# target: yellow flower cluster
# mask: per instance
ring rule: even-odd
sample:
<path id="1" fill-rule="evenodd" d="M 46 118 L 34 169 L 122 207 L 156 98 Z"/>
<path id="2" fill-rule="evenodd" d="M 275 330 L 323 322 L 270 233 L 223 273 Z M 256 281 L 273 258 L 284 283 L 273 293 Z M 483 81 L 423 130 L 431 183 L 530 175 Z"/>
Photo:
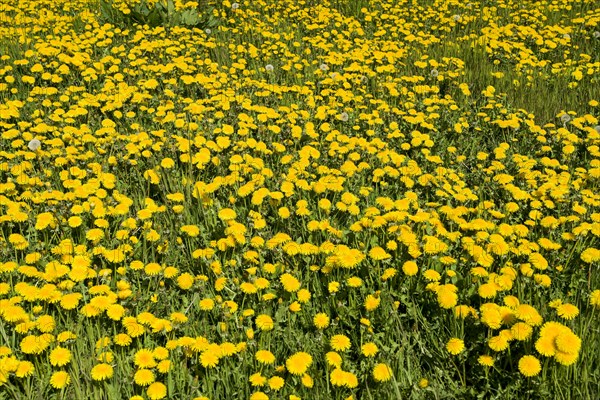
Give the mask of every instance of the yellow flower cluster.
<path id="1" fill-rule="evenodd" d="M 518 370 L 513 397 L 530 396 L 521 380 L 554 378 L 543 385 L 577 384 L 584 394 L 591 386 L 569 370 L 589 348 L 584 368 L 599 364 L 597 321 L 600 304 L 600 193 L 600 68 L 600 8 L 592 1 L 476 1 L 397 2 L 393 1 L 242 1 L 116 0 L 98 5 L 86 0 L 24 1 L 2 4 L 0 14 L 0 392 L 54 398 L 171 398 L 226 398 L 244 392 L 252 399 L 354 398 L 368 392 L 374 399 L 419 390 L 447 394 L 447 381 L 467 385 L 487 379 L 491 388 L 506 384 L 505 375 Z M 169 17 L 209 11 L 216 26 L 136 25 L 136 9 L 164 7 Z"/>

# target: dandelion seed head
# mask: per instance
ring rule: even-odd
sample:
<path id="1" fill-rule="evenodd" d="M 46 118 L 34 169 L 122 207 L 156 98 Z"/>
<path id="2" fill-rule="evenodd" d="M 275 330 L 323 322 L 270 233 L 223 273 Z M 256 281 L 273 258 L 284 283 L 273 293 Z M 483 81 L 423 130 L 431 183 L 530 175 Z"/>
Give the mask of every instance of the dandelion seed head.
<path id="1" fill-rule="evenodd" d="M 28 148 L 32 151 L 37 151 L 41 146 L 41 141 L 37 139 L 32 139 L 28 144 Z"/>

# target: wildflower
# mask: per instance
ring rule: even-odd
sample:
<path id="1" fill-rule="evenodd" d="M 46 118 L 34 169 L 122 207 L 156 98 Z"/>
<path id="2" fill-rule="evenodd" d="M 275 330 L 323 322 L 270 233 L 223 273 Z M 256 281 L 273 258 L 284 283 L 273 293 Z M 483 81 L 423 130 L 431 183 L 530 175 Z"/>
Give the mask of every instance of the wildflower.
<path id="1" fill-rule="evenodd" d="M 91 371 L 91 376 L 93 380 L 98 381 L 109 379 L 113 376 L 114 371 L 112 366 L 108 364 L 104 363 L 102 363 L 93 367 Z"/>
<path id="2" fill-rule="evenodd" d="M 519 360 L 518 364 L 518 368 L 521 373 L 522 374 L 527 377 L 531 377 L 535 376 L 539 374 L 541 370 L 541 365 L 539 360 L 535 356 L 529 355 L 525 355 Z"/>
<path id="3" fill-rule="evenodd" d="M 276 391 L 281 389 L 284 385 L 286 381 L 282 378 L 278 376 L 273 376 L 275 377 L 271 377 L 268 381 L 268 385 L 271 389 Z"/>
<path id="4" fill-rule="evenodd" d="M 295 292 L 299 290 L 301 286 L 301 284 L 295 277 L 288 273 L 284 273 L 280 278 L 280 281 L 287 292 Z"/>
<path id="5" fill-rule="evenodd" d="M 265 70 L 269 72 L 272 72 L 274 70 L 274 66 L 272 64 L 268 64 L 265 66 Z"/>
<path id="6" fill-rule="evenodd" d="M 269 331 L 273 329 L 274 327 L 274 323 L 271 317 L 267 315 L 263 314 L 257 316 L 255 320 L 257 327 L 263 331 Z"/>
<path id="7" fill-rule="evenodd" d="M 509 345 L 509 341 L 506 337 L 501 335 L 491 337 L 488 341 L 488 346 L 494 351 L 499 352 L 503 351 L 507 349 Z"/>
<path id="8" fill-rule="evenodd" d="M 147 386 L 154 382 L 155 381 L 155 377 L 153 372 L 152 371 L 148 369 L 143 368 L 136 371 L 136 372 L 134 376 L 134 382 L 138 385 L 143 386 Z"/>
<path id="9" fill-rule="evenodd" d="M 368 311 L 372 311 L 378 308 L 379 305 L 381 300 L 380 298 L 372 295 L 368 295 L 365 300 L 364 305 L 365 309 Z"/>
<path id="10" fill-rule="evenodd" d="M 71 352 L 67 349 L 63 347 L 57 346 L 50 354 L 50 363 L 54 366 L 63 366 L 67 364 L 71 361 Z"/>
<path id="11" fill-rule="evenodd" d="M 597 308 L 600 308 L 600 289 L 596 289 L 598 290 L 594 290 L 590 295 L 590 300 L 589 298 L 590 305 L 591 305 Z"/>
<path id="12" fill-rule="evenodd" d="M 380 364 L 376 364 L 374 368 L 372 373 L 375 380 L 379 382 L 384 382 L 390 380 L 392 376 L 392 372 L 389 366 L 383 363 L 378 363 Z"/>
<path id="13" fill-rule="evenodd" d="M 154 382 L 147 388 L 146 393 L 150 400 L 159 400 L 165 398 L 167 394 L 167 388 L 163 383 L 159 382 Z"/>
<path id="14" fill-rule="evenodd" d="M 32 151 L 34 151 L 34 152 L 40 149 L 41 145 L 41 141 L 35 138 L 31 140 L 30 140 L 28 144 L 28 148 Z"/>
<path id="15" fill-rule="evenodd" d="M 249 381 L 251 385 L 255 387 L 259 386 L 263 386 L 267 383 L 267 378 L 263 376 L 262 376 L 260 372 L 253 374 L 249 377 Z"/>
<path id="16" fill-rule="evenodd" d="M 407 261 L 403 264 L 402 269 L 403 273 L 408 276 L 413 276 L 417 274 L 418 272 L 418 268 L 417 264 L 413 261 Z"/>
<path id="17" fill-rule="evenodd" d="M 286 361 L 286 367 L 289 372 L 295 375 L 303 375 L 312 363 L 312 357 L 310 354 L 303 352 L 298 352 L 290 356 Z"/>
<path id="18" fill-rule="evenodd" d="M 200 357 L 200 361 L 203 367 L 208 368 L 212 368 L 218 365 L 219 360 L 219 356 L 215 353 L 214 352 L 209 350 L 206 350 L 201 353 Z"/>
<path id="19" fill-rule="evenodd" d="M 478 363 L 483 366 L 488 367 L 489 367 L 493 366 L 494 362 L 494 358 L 492 356 L 486 355 L 482 355 L 478 357 Z"/>
<path id="20" fill-rule="evenodd" d="M 350 349 L 351 345 L 350 339 L 347 336 L 343 335 L 334 335 L 330 340 L 330 344 L 332 348 L 336 351 L 346 351 Z"/>
<path id="21" fill-rule="evenodd" d="M 376 344 L 372 342 L 364 343 L 361 347 L 361 351 L 364 356 L 368 357 L 372 357 L 377 354 L 378 350 L 378 348 Z"/>
<path id="22" fill-rule="evenodd" d="M 338 353 L 331 351 L 327 353 L 326 352 L 325 358 L 328 365 L 333 366 L 337 368 L 341 368 L 342 360 L 341 356 Z"/>
<path id="23" fill-rule="evenodd" d="M 155 361 L 153 352 L 148 349 L 140 349 L 135 353 L 134 358 L 134 364 L 140 368 L 152 368 L 156 365 L 156 361 Z"/>
<path id="24" fill-rule="evenodd" d="M 567 320 L 571 320 L 573 319 L 579 314 L 579 310 L 575 305 L 566 303 L 559 306 L 558 305 L 557 311 L 558 315 L 563 318 Z"/>
<path id="25" fill-rule="evenodd" d="M 255 353 L 255 357 L 258 362 L 265 364 L 273 364 L 275 361 L 275 357 L 270 351 L 266 350 L 259 350 Z"/>
<path id="26" fill-rule="evenodd" d="M 70 381 L 70 377 L 68 373 L 64 371 L 58 371 L 53 373 L 50 379 L 50 385 L 54 388 L 59 390 L 62 389 L 68 385 L 69 385 Z"/>
<path id="27" fill-rule="evenodd" d="M 533 328 L 529 325 L 523 322 L 517 322 L 512 326 L 510 330 L 514 339 L 521 341 L 527 340 L 531 337 L 533 330 Z"/>
<path id="28" fill-rule="evenodd" d="M 463 340 L 456 338 L 452 338 L 446 343 L 446 348 L 449 353 L 453 355 L 457 355 L 461 353 L 465 348 Z"/>
<path id="29" fill-rule="evenodd" d="M 31 362 L 27 361 L 19 361 L 15 372 L 15 375 L 20 378 L 28 377 L 33 375 L 35 369 L 33 364 Z"/>

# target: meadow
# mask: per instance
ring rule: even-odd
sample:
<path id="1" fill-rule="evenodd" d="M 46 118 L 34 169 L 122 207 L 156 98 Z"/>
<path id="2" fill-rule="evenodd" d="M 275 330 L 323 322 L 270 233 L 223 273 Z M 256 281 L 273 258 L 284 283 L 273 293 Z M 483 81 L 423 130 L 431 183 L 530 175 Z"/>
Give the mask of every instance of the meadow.
<path id="1" fill-rule="evenodd" d="M 168 0 L 0 0 L 0 400 L 317 399 L 599 399 L 600 395 L 600 4 L 592 0 L 321 0 L 192 1 Z"/>

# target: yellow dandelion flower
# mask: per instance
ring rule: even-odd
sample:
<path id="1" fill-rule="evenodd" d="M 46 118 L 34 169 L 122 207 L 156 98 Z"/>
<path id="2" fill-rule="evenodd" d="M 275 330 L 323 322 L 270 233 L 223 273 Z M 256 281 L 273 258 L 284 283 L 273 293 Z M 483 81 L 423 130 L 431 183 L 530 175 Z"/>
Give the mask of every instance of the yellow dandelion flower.
<path id="1" fill-rule="evenodd" d="M 392 371 L 390 367 L 386 364 L 382 363 L 377 363 L 373 369 L 372 374 L 374 379 L 379 382 L 385 382 L 390 380 L 392 376 Z"/>
<path id="2" fill-rule="evenodd" d="M 560 317 L 567 320 L 571 320 L 575 318 L 579 313 L 579 309 L 574 305 L 572 304 L 566 303 L 559 306 L 558 306 L 556 310 L 559 316 Z"/>
<path id="3" fill-rule="evenodd" d="M 541 370 L 541 364 L 539 360 L 535 356 L 529 355 L 525 355 L 519 360 L 518 364 L 518 368 L 521 374 L 527 377 L 531 377 L 535 376 L 539 374 Z"/>
<path id="4" fill-rule="evenodd" d="M 350 339 L 347 336 L 339 334 L 341 335 L 334 335 L 330 340 L 330 344 L 332 348 L 336 351 L 346 351 L 350 349 L 351 345 Z"/>
<path id="5" fill-rule="evenodd" d="M 147 388 L 146 393 L 149 399 L 154 400 L 159 400 L 165 398 L 167 395 L 167 388 L 163 383 L 159 382 L 154 382 Z"/>
<path id="6" fill-rule="evenodd" d="M 102 363 L 93 367 L 91 371 L 91 376 L 93 380 L 98 381 L 102 381 L 108 379 L 110 379 L 113 375 L 114 371 L 112 366 L 108 364 L 104 363 Z"/>
<path id="7" fill-rule="evenodd" d="M 446 348 L 449 353 L 453 355 L 457 355 L 461 353 L 465 348 L 464 341 L 458 338 L 452 338 L 446 343 Z"/>
<path id="8" fill-rule="evenodd" d="M 137 385 L 142 386 L 147 386 L 154 382 L 155 381 L 155 377 L 153 372 L 149 369 L 142 368 L 137 371 L 134 375 L 134 381 Z"/>
<path id="9" fill-rule="evenodd" d="M 255 353 L 255 357 L 258 362 L 265 364 L 273 364 L 275 361 L 275 357 L 270 351 L 266 350 L 259 350 Z"/>
<path id="10" fill-rule="evenodd" d="M 492 356 L 486 355 L 482 355 L 478 357 L 478 363 L 483 366 L 488 367 L 490 367 L 494 365 L 494 359 Z"/>
<path id="11" fill-rule="evenodd" d="M 312 363 L 312 356 L 305 352 L 298 352 L 290 356 L 286 361 L 286 367 L 289 372 L 295 375 L 299 375 L 299 376 L 303 375 Z"/>
<path id="12" fill-rule="evenodd" d="M 372 357 L 376 355 L 378 351 L 378 348 L 376 344 L 372 342 L 367 342 L 361 346 L 361 350 L 362 354 L 366 357 Z"/>
<path id="13" fill-rule="evenodd" d="M 273 330 L 274 326 L 274 322 L 270 316 L 264 314 L 260 314 L 262 315 L 257 316 L 255 320 L 256 325 L 260 330 L 264 331 L 268 331 Z"/>
<path id="14" fill-rule="evenodd" d="M 68 364 L 71 360 L 71 351 L 66 348 L 58 346 L 50 352 L 50 361 L 51 365 L 56 366 L 63 366 Z"/>
<path id="15" fill-rule="evenodd" d="M 69 375 L 67 372 L 63 371 L 58 371 L 53 373 L 50 379 L 50 385 L 54 388 L 59 390 L 64 388 L 69 385 L 71 380 Z"/>

